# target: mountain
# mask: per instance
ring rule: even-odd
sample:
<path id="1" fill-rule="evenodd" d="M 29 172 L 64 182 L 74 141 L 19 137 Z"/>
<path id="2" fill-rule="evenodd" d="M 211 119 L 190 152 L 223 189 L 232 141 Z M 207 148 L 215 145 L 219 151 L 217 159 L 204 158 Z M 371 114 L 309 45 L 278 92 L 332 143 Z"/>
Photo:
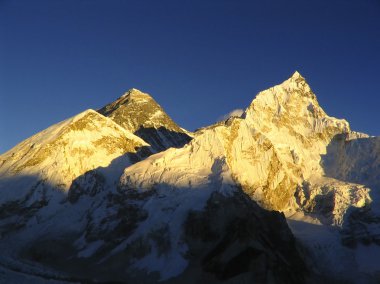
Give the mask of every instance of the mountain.
<path id="1" fill-rule="evenodd" d="M 240 117 L 234 116 L 191 134 L 179 127 L 150 96 L 134 89 L 97 112 L 89 110 L 47 129 L 24 141 L 0 157 L 0 281 L 7 282 L 33 281 L 37 283 L 64 282 L 200 283 L 321 283 L 377 283 L 379 270 L 377 260 L 380 256 L 379 139 L 351 130 L 347 121 L 328 116 L 320 106 L 306 79 L 297 72 L 282 83 L 258 94 Z"/>
<path id="2" fill-rule="evenodd" d="M 138 157 L 138 153 L 148 155 L 147 149 L 149 145 L 141 139 L 118 125 L 111 120 L 99 114 L 93 110 L 88 110 L 57 124 L 25 140 L 4 154 L 0 156 L 0 173 L 3 180 L 8 178 L 11 179 L 16 176 L 29 177 L 33 177 L 47 181 L 52 185 L 64 191 L 68 190 L 73 180 L 79 176 L 91 170 L 101 167 L 108 167 L 113 160 L 122 156 L 128 153 L 133 154 L 135 159 Z M 13 192 L 15 196 L 19 197 L 22 192 Z M 130 157 L 125 157 L 126 160 L 132 158 L 132 154 Z M 5 194 L 1 194 L 2 201 Z M 131 163 L 127 161 L 126 165 Z"/>
<path id="3" fill-rule="evenodd" d="M 196 187 L 202 186 L 209 187 L 211 170 L 216 167 L 228 169 L 230 183 L 240 185 L 246 193 L 265 208 L 272 210 L 279 210 L 291 213 L 298 209 L 303 209 L 303 204 L 294 195 L 305 195 L 303 185 L 307 183 L 324 187 L 334 184 L 331 189 L 332 194 L 343 194 L 338 186 L 347 184 L 325 176 L 322 158 L 326 153 L 328 145 L 336 136 L 351 133 L 347 122 L 329 116 L 322 110 L 310 88 L 302 76 L 297 71 L 292 77 L 281 84 L 258 94 L 246 110 L 242 117 L 232 117 L 225 121 L 200 130 L 189 144 L 180 149 L 172 149 L 161 154 L 151 156 L 144 161 L 126 169 L 122 181 L 126 187 L 147 189 L 156 184 L 167 184 L 177 187 L 186 187 L 190 184 Z M 347 207 L 357 200 L 358 206 L 363 206 L 369 202 L 368 190 L 354 185 L 350 186 L 355 187 L 347 201 Z M 344 204 L 335 204 L 342 207 L 333 212 L 325 212 L 333 223 L 339 223 L 346 209 Z M 216 180 L 227 180 L 221 172 L 215 172 Z M 307 202 L 315 202 L 308 198 Z"/>
<path id="4" fill-rule="evenodd" d="M 47 208 L 53 211 L 58 210 L 59 206 L 67 197 L 72 201 L 77 199 L 79 195 L 84 194 L 86 190 L 78 185 L 81 177 L 86 177 L 86 183 L 97 185 L 98 189 L 92 188 L 94 194 L 108 183 L 110 187 L 118 180 L 123 168 L 150 154 L 147 143 L 107 118 L 92 110 L 87 110 L 71 118 L 52 126 L 22 142 L 4 154 L 0 156 L 0 209 L 2 221 L 0 225 L 0 230 L 2 235 L 8 234 L 14 229 L 25 226 L 35 215 L 37 211 Z"/>
<path id="5" fill-rule="evenodd" d="M 363 276 L 358 264 L 347 260 L 355 258 L 358 253 L 341 244 L 356 243 L 365 237 L 368 243 L 378 238 L 378 222 L 373 213 L 363 214 L 371 207 L 372 197 L 367 183 L 358 183 L 360 179 L 353 180 L 331 173 L 341 167 L 341 163 L 333 155 L 340 157 L 339 153 L 331 149 L 336 142 L 345 149 L 354 141 L 366 135 L 351 131 L 348 122 L 328 116 L 319 105 L 315 95 L 303 77 L 297 71 L 293 76 L 279 85 L 259 93 L 241 117 L 232 117 L 223 122 L 201 129 L 190 143 L 179 149 L 173 149 L 151 156 L 145 160 L 126 168 L 122 177 L 120 187 L 126 191 L 159 192 L 157 199 L 150 198 L 150 217 L 146 221 L 149 225 L 158 224 L 163 220 L 169 220 L 169 231 L 175 231 L 183 220 L 171 217 L 173 213 L 164 211 L 165 204 L 179 204 L 177 211 L 186 212 L 195 206 L 204 207 L 210 195 L 205 192 L 219 192 L 225 195 L 232 194 L 234 187 L 241 188 L 243 193 L 268 210 L 278 210 L 284 213 L 295 235 L 311 252 L 309 259 L 322 275 L 330 275 L 329 282 L 334 279 L 347 280 L 358 277 L 365 279 L 368 275 Z M 362 163 L 356 163 L 355 173 L 359 174 L 361 164 L 370 164 L 374 174 L 376 166 L 372 164 L 370 156 L 377 157 L 376 148 L 373 144 L 362 150 L 366 155 L 355 153 L 356 157 L 361 157 Z M 203 189 L 194 204 L 185 194 L 190 190 L 197 191 Z M 348 160 L 345 164 L 352 166 L 352 161 Z M 140 264 L 149 270 L 149 265 Z"/>
<path id="6" fill-rule="evenodd" d="M 126 116 L 116 111 L 107 113 L 110 118 L 90 110 L 52 126 L 24 141 L 0 157 L 0 237 L 0 266 L 5 282 L 34 280 L 38 283 L 54 281 L 132 281 L 152 283 L 161 280 L 178 282 L 197 281 L 219 282 L 226 279 L 247 279 L 253 276 L 264 280 L 275 279 L 280 283 L 301 283 L 308 275 L 308 269 L 296 248 L 297 244 L 286 223 L 284 216 L 277 212 L 268 212 L 253 202 L 232 182 L 226 185 L 216 180 L 219 171 L 224 171 L 216 163 L 209 178 L 210 182 L 218 182 L 216 187 L 206 187 L 192 188 L 183 188 L 178 193 L 169 191 L 161 184 L 162 189 L 145 192 L 125 190 L 123 184 L 118 181 L 123 169 L 147 157 L 158 150 L 130 132 L 138 132 L 131 126 L 159 129 L 164 128 L 187 135 L 161 111 L 151 122 L 144 115 L 153 116 L 142 109 Z M 122 104 L 119 109 L 127 108 L 134 109 L 135 104 L 144 105 L 150 97 L 135 91 L 121 98 L 131 100 Z M 175 135 L 173 140 L 161 139 L 166 145 L 179 143 Z M 177 147 L 166 151 L 181 151 Z M 120 125 L 125 117 L 128 123 Z M 238 265 L 243 261 L 248 263 L 243 266 Z M 161 137 L 163 132 L 154 132 Z M 119 124 L 113 121 L 119 119 Z"/>
<path id="7" fill-rule="evenodd" d="M 165 112 L 161 107 L 151 96 L 136 89 L 131 89 L 115 101 L 98 110 L 98 112 L 110 118 L 123 127 L 138 136 L 151 145 L 152 148 L 157 152 L 164 150 L 171 147 L 181 147 L 191 140 L 191 133 L 179 127 Z"/>

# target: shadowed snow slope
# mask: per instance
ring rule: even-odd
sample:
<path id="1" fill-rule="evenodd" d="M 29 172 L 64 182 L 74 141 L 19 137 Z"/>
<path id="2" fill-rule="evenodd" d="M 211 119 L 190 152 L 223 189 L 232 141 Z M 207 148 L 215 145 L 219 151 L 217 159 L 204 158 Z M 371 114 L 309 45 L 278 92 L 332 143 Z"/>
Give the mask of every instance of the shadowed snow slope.
<path id="1" fill-rule="evenodd" d="M 131 164 L 149 146 L 143 140 L 124 129 L 111 120 L 92 110 L 88 110 L 57 124 L 25 140 L 0 157 L 0 215 L 2 219 L 0 223 L 0 235 L 5 235 L 25 225 L 37 214 L 43 219 L 53 215 L 64 207 L 67 197 L 72 201 L 76 200 L 80 195 L 89 191 L 95 192 L 95 186 L 104 188 L 117 182 L 122 172 L 122 168 Z"/>

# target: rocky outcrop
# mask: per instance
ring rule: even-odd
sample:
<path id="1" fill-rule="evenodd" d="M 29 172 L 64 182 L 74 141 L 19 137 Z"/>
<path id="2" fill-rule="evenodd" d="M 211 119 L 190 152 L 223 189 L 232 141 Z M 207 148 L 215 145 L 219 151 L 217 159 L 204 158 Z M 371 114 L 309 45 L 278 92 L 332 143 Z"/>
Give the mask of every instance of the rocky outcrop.
<path id="1" fill-rule="evenodd" d="M 277 212 L 264 210 L 244 194 L 238 191 L 232 196 L 228 197 L 216 192 L 211 195 L 203 211 L 191 211 L 185 223 L 185 238 L 190 247 L 187 253 L 191 263 L 182 277 L 186 282 L 186 278 L 191 273 L 194 266 L 199 265 L 202 269 L 198 276 L 197 282 L 232 281 L 236 283 L 245 281 L 257 283 L 305 283 L 311 275 L 299 253 L 294 237 L 286 224 L 284 215 Z"/>

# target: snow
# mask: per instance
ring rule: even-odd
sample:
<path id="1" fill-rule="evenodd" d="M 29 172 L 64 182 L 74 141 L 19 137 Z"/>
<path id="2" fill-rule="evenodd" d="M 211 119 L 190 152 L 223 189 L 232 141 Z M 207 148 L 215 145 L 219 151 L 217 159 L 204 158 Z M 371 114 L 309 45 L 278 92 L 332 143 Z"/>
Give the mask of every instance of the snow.
<path id="1" fill-rule="evenodd" d="M 308 257 L 310 262 L 315 263 L 313 266 L 321 272 L 326 275 L 338 275 L 338 278 L 344 279 L 345 278 L 349 279 L 352 271 L 355 271 L 356 265 L 352 251 L 341 244 L 339 230 L 335 227 L 323 225 L 317 220 L 309 216 L 306 216 L 302 213 L 298 213 L 287 218 L 287 222 L 293 233 L 300 243 L 308 249 L 309 253 Z"/>
<path id="2" fill-rule="evenodd" d="M 35 135 L 16 146 L 0 157 L 6 161 L 0 167 L 0 188 L 2 192 L 0 202 L 8 201 L 24 195 L 29 188 L 32 180 L 47 180 L 50 185 L 57 185 L 66 191 L 75 178 L 89 171 L 100 167 L 105 168 L 109 166 L 111 162 L 125 153 L 125 147 L 117 141 L 129 141 L 131 152 L 136 148 L 149 145 L 141 139 L 118 125 L 110 119 L 103 116 L 92 110 L 87 110 L 80 114 L 57 124 Z M 121 164 L 127 166 L 130 162 Z"/>
<path id="3" fill-rule="evenodd" d="M 364 245 L 360 244 L 355 251 L 356 253 L 355 252 L 356 261 L 360 271 L 373 274 L 374 273 L 380 273 L 379 258 L 380 260 L 380 246 L 372 244 L 373 245 Z"/>
<path id="4" fill-rule="evenodd" d="M 78 252 L 77 256 L 81 258 L 86 258 L 92 256 L 103 244 L 104 246 L 104 241 L 100 240 L 93 242 L 87 245 L 86 248 Z"/>
<path id="5" fill-rule="evenodd" d="M 27 206 L 46 198 L 50 205 L 41 208 L 27 222 L 23 232 L 0 243 L 1 261 L 15 261 L 18 246 L 48 234 L 57 236 L 67 231 L 75 232 L 77 236 L 75 243 L 78 258 L 90 258 L 106 243 L 100 239 L 87 243 L 85 236 L 85 229 L 90 215 L 95 226 L 100 226 L 103 219 L 117 209 L 104 204 L 108 193 L 117 193 L 116 184 L 121 192 L 153 193 L 139 200 L 128 200 L 147 212 L 147 218 L 102 261 L 121 251 L 138 239 L 142 239 L 150 245 L 152 251 L 141 258 L 132 260 L 133 267 L 150 272 L 159 272 L 163 281 L 181 274 L 189 264 L 185 257 L 187 246 L 183 239 L 183 225 L 190 211 L 203 210 L 211 194 L 216 191 L 228 196 L 239 187 L 265 208 L 284 212 L 292 232 L 310 254 L 318 269 L 348 279 L 364 273 L 371 274 L 380 272 L 376 262 L 380 255 L 379 245 L 372 245 L 349 249 L 341 244 L 341 229 L 349 213 L 357 208 L 372 206 L 374 214 L 380 215 L 380 177 L 376 172 L 379 166 L 380 139 L 351 131 L 347 121 L 328 116 L 319 105 L 310 87 L 299 73 L 295 72 L 292 77 L 280 84 L 259 93 L 242 115 L 200 130 L 192 136 L 193 140 L 181 148 L 169 148 L 133 165 L 125 153 L 149 145 L 132 133 L 138 125 L 160 127 L 181 132 L 189 133 L 177 126 L 148 94 L 132 89 L 105 109 L 106 117 L 93 110 L 88 110 L 55 125 L 27 139 L 0 157 L 0 204 L 10 201 L 25 199 Z M 93 197 L 85 196 L 78 199 L 74 205 L 67 202 L 67 191 L 74 180 L 95 169 L 98 174 L 104 177 L 104 188 Z M 163 253 L 151 234 L 163 229 L 170 245 Z M 21 283 L 29 276 L 9 271 L 9 276 Z M 365 226 L 373 234 L 380 233 L 379 223 L 370 223 Z M 146 117 L 138 117 L 148 103 L 152 108 Z M 158 138 L 169 147 L 170 143 L 162 133 L 158 132 Z M 124 107 L 130 98 L 134 105 L 129 104 L 133 112 L 129 113 Z M 1 273 L 9 268 L 0 267 L 0 281 L 9 279 Z M 33 272 L 42 270 L 41 266 L 25 266 Z M 1 223 L 22 220 L 12 216 Z M 128 116 L 121 125 L 114 121 Z M 346 137 L 335 143 L 336 135 Z M 30 282 L 36 280 L 30 275 Z M 85 185 L 92 183 L 84 180 Z"/>
<path id="6" fill-rule="evenodd" d="M 156 189 L 162 198 L 158 206 L 156 199 L 149 200 L 143 207 L 150 212 L 149 218 L 139 226 L 134 236 L 140 235 L 161 222 L 170 224 L 172 235 L 180 235 L 176 225 L 183 222 L 183 214 L 197 204 L 203 205 L 210 191 L 226 188 L 225 195 L 232 191 L 233 185 L 241 185 L 251 197 L 267 208 L 284 211 L 289 219 L 289 224 L 295 236 L 313 251 L 316 261 L 320 256 L 324 261 L 326 271 L 334 263 L 337 274 L 347 272 L 347 267 L 352 268 L 356 265 L 351 251 L 341 245 L 339 229 L 349 208 L 356 207 L 363 207 L 371 203 L 370 190 L 363 185 L 327 177 L 321 159 L 327 152 L 327 148 L 336 134 L 351 133 L 348 122 L 327 115 L 319 105 L 314 95 L 302 76 L 297 72 L 283 83 L 258 94 L 241 118 L 233 118 L 224 124 L 220 123 L 199 131 L 188 145 L 180 149 L 171 149 L 152 156 L 145 160 L 125 169 L 121 179 L 122 188 L 129 190 L 137 189 L 141 191 Z M 329 191 L 334 197 L 330 221 L 318 211 L 311 213 L 301 213 L 304 209 L 294 197 L 296 188 L 303 187 L 303 181 L 308 181 L 310 191 L 305 193 L 307 204 L 313 204 L 315 198 L 326 195 Z M 182 190 L 188 191 L 190 195 L 186 200 L 197 200 L 199 191 L 209 192 L 195 204 L 175 205 L 184 202 L 178 197 L 187 195 Z M 150 255 L 139 263 L 139 267 L 144 267 L 149 270 L 154 257 Z M 167 206 L 167 200 L 172 209 L 169 213 L 160 206 Z M 171 252 L 178 256 L 180 247 Z M 164 271 L 162 267 L 156 268 L 163 275 Z M 171 220 L 173 211 L 176 217 Z"/>
<path id="7" fill-rule="evenodd" d="M 153 250 L 150 254 L 139 260 L 135 262 L 134 267 L 145 270 L 148 270 L 148 272 L 160 271 L 160 281 L 164 281 L 179 275 L 179 274 L 185 270 L 188 264 L 188 260 L 187 262 L 180 253 L 176 252 L 170 253 L 169 255 L 159 256 L 156 250 L 153 245 Z"/>
<path id="8" fill-rule="evenodd" d="M 1 266 L 0 267 L 0 283 L 7 283 L 28 284 L 62 284 L 69 283 L 66 281 L 62 281 L 36 276 L 29 274 L 23 273 L 19 271 L 14 271 Z M 72 283 L 77 283 L 75 282 L 69 282 Z"/>

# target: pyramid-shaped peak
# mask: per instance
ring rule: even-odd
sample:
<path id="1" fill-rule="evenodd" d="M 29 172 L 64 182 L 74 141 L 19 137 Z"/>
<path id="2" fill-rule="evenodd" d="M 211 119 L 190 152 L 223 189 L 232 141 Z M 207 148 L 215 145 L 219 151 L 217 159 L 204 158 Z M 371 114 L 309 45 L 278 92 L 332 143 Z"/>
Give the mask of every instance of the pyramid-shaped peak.
<path id="1" fill-rule="evenodd" d="M 122 127 L 142 138 L 158 150 L 166 149 L 173 146 L 177 147 L 186 143 L 190 140 L 190 137 L 185 130 L 179 127 L 169 116 L 164 110 L 149 94 L 141 92 L 140 90 L 134 88 L 129 90 L 122 96 L 115 101 L 98 110 L 99 113 L 111 119 Z"/>
<path id="2" fill-rule="evenodd" d="M 295 71 L 291 77 L 281 83 L 266 90 L 260 92 L 252 102 L 249 108 L 256 109 L 265 109 L 269 108 L 275 110 L 279 115 L 282 111 L 293 112 L 297 112 L 302 109 L 309 111 L 316 109 L 320 110 L 319 112 L 323 117 L 325 114 L 319 105 L 315 95 L 306 81 L 298 71 Z"/>
<path id="3" fill-rule="evenodd" d="M 304 77 L 297 71 L 295 71 L 291 77 L 293 79 L 304 79 Z"/>
<path id="4" fill-rule="evenodd" d="M 272 87 L 259 93 L 247 109 L 245 117 L 247 121 L 259 129 L 265 126 L 263 129 L 272 129 L 274 126 L 278 128 L 286 128 L 303 136 L 315 133 L 320 133 L 329 127 L 337 129 L 339 133 L 345 133 L 349 131 L 349 125 L 345 120 L 341 120 L 328 116 L 319 104 L 317 98 L 304 78 L 296 71 L 291 77 L 280 84 Z M 278 142 L 281 143 L 280 139 Z"/>
<path id="5" fill-rule="evenodd" d="M 128 90 L 128 92 L 133 93 L 143 93 L 143 92 L 136 88 L 132 88 Z"/>
<path id="6" fill-rule="evenodd" d="M 309 85 L 303 76 L 297 71 L 295 71 L 290 78 L 286 80 L 280 84 L 274 87 L 275 88 L 279 89 L 283 89 L 287 92 L 292 93 L 296 95 L 306 96 L 311 98 L 316 99 L 315 95 L 313 94 Z"/>
<path id="7" fill-rule="evenodd" d="M 120 107 L 135 108 L 141 108 L 142 106 L 147 104 L 152 105 L 157 105 L 157 107 L 159 107 L 157 103 L 150 95 L 139 90 L 134 88 L 132 88 L 125 92 L 124 94 L 114 101 L 106 105 L 102 108 L 98 110 L 99 113 L 105 116 L 110 117 L 113 112 L 117 111 Z"/>
<path id="8" fill-rule="evenodd" d="M 147 98 L 152 99 L 152 97 L 148 94 L 141 91 L 135 88 L 132 88 L 127 91 L 127 93 L 126 91 L 122 97 L 137 98 Z"/>

